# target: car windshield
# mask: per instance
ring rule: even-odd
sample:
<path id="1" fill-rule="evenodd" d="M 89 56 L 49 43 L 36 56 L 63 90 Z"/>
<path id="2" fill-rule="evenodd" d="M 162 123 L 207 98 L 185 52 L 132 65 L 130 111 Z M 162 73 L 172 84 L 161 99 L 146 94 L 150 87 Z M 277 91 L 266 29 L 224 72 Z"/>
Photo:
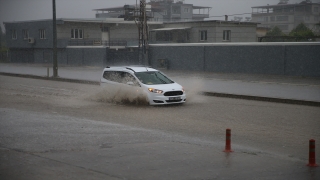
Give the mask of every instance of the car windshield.
<path id="1" fill-rule="evenodd" d="M 156 71 L 148 71 L 146 72 L 136 72 L 135 74 L 138 79 L 144 84 L 149 84 L 147 85 L 154 84 L 170 84 L 175 82 L 173 81 L 161 73 L 162 72 Z"/>

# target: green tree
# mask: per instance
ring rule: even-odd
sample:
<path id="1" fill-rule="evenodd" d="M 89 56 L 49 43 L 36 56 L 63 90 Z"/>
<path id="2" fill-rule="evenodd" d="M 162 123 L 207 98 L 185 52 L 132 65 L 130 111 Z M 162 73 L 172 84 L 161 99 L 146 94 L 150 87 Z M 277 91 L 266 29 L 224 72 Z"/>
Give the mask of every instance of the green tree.
<path id="1" fill-rule="evenodd" d="M 284 41 L 283 35 L 284 36 L 286 36 L 279 27 L 276 26 L 274 27 L 267 32 L 266 35 L 267 37 L 262 41 L 267 42 L 280 42 Z"/>
<path id="2" fill-rule="evenodd" d="M 276 26 L 274 27 L 267 32 L 266 35 L 267 36 L 285 36 L 285 35 L 279 27 Z"/>
<path id="3" fill-rule="evenodd" d="M 311 29 L 310 29 L 303 23 L 301 23 L 288 34 L 291 36 L 299 37 L 303 38 L 308 37 L 313 37 L 315 36 Z"/>

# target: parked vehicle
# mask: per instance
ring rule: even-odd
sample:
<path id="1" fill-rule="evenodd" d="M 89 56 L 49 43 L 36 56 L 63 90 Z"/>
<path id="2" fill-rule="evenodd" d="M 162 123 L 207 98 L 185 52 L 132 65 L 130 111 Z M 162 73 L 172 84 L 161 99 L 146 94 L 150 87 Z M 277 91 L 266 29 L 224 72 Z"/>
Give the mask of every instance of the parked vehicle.
<path id="1" fill-rule="evenodd" d="M 146 95 L 149 105 L 158 105 L 173 104 L 182 103 L 186 102 L 186 94 L 182 86 L 175 82 L 169 78 L 163 73 L 155 69 L 149 67 L 135 66 L 129 66 L 121 67 L 107 67 L 103 70 L 100 82 L 100 86 L 117 86 L 124 85 L 123 88 L 138 88 L 139 93 Z M 136 94 L 136 90 L 131 92 Z"/>

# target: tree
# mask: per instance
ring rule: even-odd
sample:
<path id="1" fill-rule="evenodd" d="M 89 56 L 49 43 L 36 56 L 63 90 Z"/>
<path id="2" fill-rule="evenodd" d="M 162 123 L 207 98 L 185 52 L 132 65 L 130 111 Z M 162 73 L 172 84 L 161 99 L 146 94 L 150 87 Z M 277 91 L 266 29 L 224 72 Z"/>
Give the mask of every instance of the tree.
<path id="1" fill-rule="evenodd" d="M 267 42 L 282 42 L 283 40 L 283 36 L 286 36 L 279 27 L 275 26 L 266 33 L 266 38 L 262 41 Z"/>
<path id="2" fill-rule="evenodd" d="M 266 36 L 285 36 L 285 35 L 279 27 L 276 26 L 274 27 L 266 33 Z"/>
<path id="3" fill-rule="evenodd" d="M 308 38 L 313 37 L 315 36 L 311 29 L 310 29 L 303 23 L 301 23 L 288 34 L 291 36 L 293 36 L 297 37 L 306 38 L 306 37 Z"/>

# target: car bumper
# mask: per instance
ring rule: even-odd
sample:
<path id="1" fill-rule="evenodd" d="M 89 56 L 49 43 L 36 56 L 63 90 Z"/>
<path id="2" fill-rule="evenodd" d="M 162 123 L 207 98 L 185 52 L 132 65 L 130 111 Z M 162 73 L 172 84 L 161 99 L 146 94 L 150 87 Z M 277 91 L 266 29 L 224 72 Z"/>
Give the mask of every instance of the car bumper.
<path id="1" fill-rule="evenodd" d="M 175 96 L 164 96 L 163 94 L 149 93 L 148 94 L 149 104 L 152 105 L 159 105 L 174 104 L 185 103 L 186 101 L 186 94 Z"/>

